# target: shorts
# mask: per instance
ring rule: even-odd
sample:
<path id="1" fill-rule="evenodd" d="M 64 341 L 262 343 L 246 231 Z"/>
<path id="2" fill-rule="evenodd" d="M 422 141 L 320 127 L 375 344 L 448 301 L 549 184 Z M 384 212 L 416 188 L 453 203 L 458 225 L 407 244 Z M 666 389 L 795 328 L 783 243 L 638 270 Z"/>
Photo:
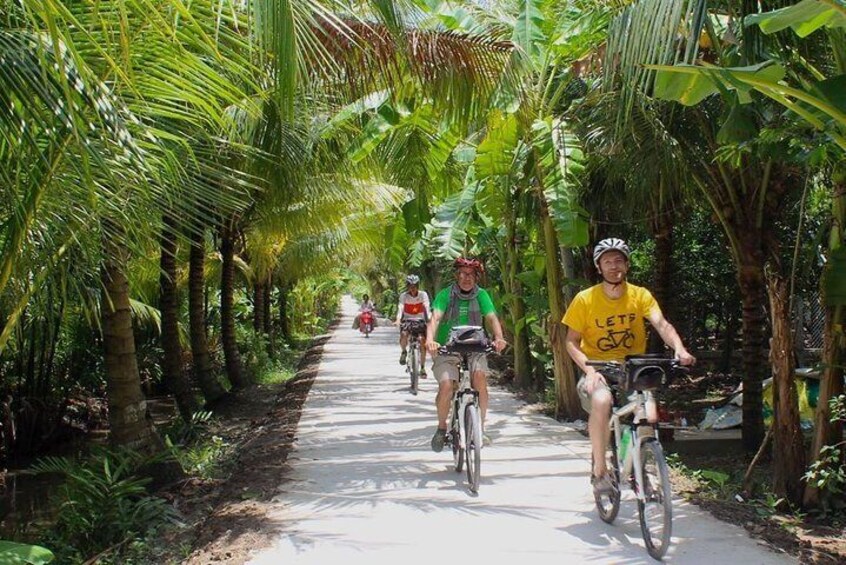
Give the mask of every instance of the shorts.
<path id="1" fill-rule="evenodd" d="M 432 371 L 437 382 L 440 383 L 449 380 L 458 381 L 460 372 L 461 356 L 456 354 L 437 354 L 433 360 Z M 487 374 L 488 368 L 486 354 L 482 353 L 472 353 L 468 355 L 468 365 L 471 375 L 477 371 L 481 371 Z"/>
<path id="2" fill-rule="evenodd" d="M 590 414 L 592 405 L 591 396 L 588 392 L 586 386 L 586 376 L 582 373 L 577 383 L 577 390 L 581 405 L 584 411 Z M 608 386 L 606 382 L 602 382 L 598 388 L 604 388 L 613 394 Z"/>

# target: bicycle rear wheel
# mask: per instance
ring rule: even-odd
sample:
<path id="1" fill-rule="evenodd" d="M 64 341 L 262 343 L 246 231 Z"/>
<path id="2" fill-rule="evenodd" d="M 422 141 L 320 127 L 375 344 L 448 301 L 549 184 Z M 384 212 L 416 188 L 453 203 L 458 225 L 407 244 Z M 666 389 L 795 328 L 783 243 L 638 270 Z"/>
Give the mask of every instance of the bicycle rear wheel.
<path id="1" fill-rule="evenodd" d="M 594 493 L 595 502 L 599 516 L 605 522 L 610 524 L 615 520 L 619 512 L 621 495 L 620 492 L 620 480 L 616 440 L 613 429 L 606 450 L 606 467 L 611 479 L 614 489 L 609 493 Z M 593 470 L 593 458 L 591 467 Z"/>
<path id="2" fill-rule="evenodd" d="M 470 490 L 474 493 L 478 492 L 480 476 L 482 438 L 481 427 L 481 420 L 478 407 L 474 405 L 468 405 L 465 409 L 465 439 L 467 462 L 467 476 Z"/>
<path id="3" fill-rule="evenodd" d="M 643 442 L 641 449 L 641 463 L 643 484 L 638 486 L 643 490 L 644 501 L 638 500 L 638 509 L 642 534 L 649 555 L 659 561 L 666 553 L 670 542 L 672 530 L 672 495 L 668 469 L 661 445 L 654 439 L 649 439 Z"/>
<path id="4" fill-rule="evenodd" d="M 408 365 L 407 364 L 411 382 L 410 386 L 412 394 L 417 395 L 419 382 L 419 372 L 418 361 L 419 357 L 418 352 L 418 347 L 415 343 L 409 346 Z"/>

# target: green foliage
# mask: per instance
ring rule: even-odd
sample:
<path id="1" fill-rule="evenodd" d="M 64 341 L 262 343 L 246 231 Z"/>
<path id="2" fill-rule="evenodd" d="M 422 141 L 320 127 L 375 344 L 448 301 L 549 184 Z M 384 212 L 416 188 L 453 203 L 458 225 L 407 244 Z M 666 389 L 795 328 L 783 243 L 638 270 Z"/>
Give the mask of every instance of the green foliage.
<path id="1" fill-rule="evenodd" d="M 255 381 L 274 369 L 275 365 L 269 353 L 268 336 L 262 332 L 257 332 L 252 326 L 245 323 L 236 324 L 236 337 L 241 358 L 244 367 L 251 382 Z"/>
<path id="2" fill-rule="evenodd" d="M 764 33 L 774 33 L 790 27 L 800 37 L 805 37 L 822 27 L 839 28 L 846 28 L 846 6 L 839 0 L 830 1 L 812 0 L 801 0 L 797 4 L 762 14 L 755 14 L 747 17 L 745 21 L 747 25 L 758 24 Z"/>
<path id="3" fill-rule="evenodd" d="M 7 565 L 41 565 L 52 562 L 55 556 L 49 549 L 35 545 L 24 544 L 8 541 L 0 540 L 0 563 Z"/>
<path id="4" fill-rule="evenodd" d="M 842 441 L 834 445 L 827 445 L 822 447 L 817 461 L 813 462 L 804 476 L 804 480 L 809 484 L 820 490 L 824 493 L 823 500 L 824 510 L 827 510 L 833 500 L 842 499 L 842 494 L 846 489 L 846 465 L 844 465 L 844 448 L 846 441 Z M 841 395 L 830 399 L 831 422 L 846 422 L 846 395 Z"/>
<path id="5" fill-rule="evenodd" d="M 199 476 L 203 478 L 213 478 L 216 474 L 221 460 L 229 447 L 222 438 L 216 435 L 212 435 L 199 441 L 194 441 L 181 445 L 176 445 L 167 436 L 166 444 L 171 453 L 186 473 L 193 476 Z"/>
<path id="6" fill-rule="evenodd" d="M 174 510 L 162 499 L 148 495 L 146 488 L 151 479 L 139 475 L 141 467 L 150 464 L 150 459 L 129 450 L 104 450 L 83 461 L 73 461 L 66 458 L 50 457 L 39 460 L 31 469 L 37 473 L 57 473 L 62 475 L 65 482 L 58 490 L 57 499 L 58 517 L 48 536 L 48 541 L 63 561 L 74 559 L 81 560 L 115 544 L 141 536 L 156 525 L 175 518 Z"/>

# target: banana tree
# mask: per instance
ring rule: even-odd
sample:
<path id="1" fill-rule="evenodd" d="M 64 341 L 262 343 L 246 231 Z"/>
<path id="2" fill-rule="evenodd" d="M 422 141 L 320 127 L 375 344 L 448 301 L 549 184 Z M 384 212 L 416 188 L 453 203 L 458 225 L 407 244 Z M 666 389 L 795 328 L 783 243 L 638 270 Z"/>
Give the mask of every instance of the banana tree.
<path id="1" fill-rule="evenodd" d="M 716 91 L 734 91 L 741 100 L 748 102 L 752 91 L 759 92 L 788 109 L 800 120 L 820 131 L 840 150 L 839 162 L 846 147 L 846 99 L 842 96 L 846 89 L 846 43 L 843 32 L 846 27 L 846 6 L 839 0 L 829 1 L 804 0 L 795 5 L 771 12 L 753 15 L 746 19 L 747 25 L 758 25 L 764 33 L 772 33 L 790 27 L 802 38 L 823 27 L 829 28 L 829 36 L 837 74 L 828 78 L 813 68 L 813 79 L 794 86 L 785 81 L 786 70 L 783 65 L 771 61 L 751 67 L 733 68 L 689 66 L 657 67 L 659 74 L 656 94 L 669 99 L 675 99 L 687 104 L 695 104 Z M 837 190 L 840 174 L 836 169 L 834 177 L 833 229 L 829 247 L 831 259 L 824 279 L 824 294 L 827 306 L 827 323 L 823 362 L 825 367 L 816 421 L 812 458 L 818 459 L 822 446 L 838 442 L 840 432 L 830 423 L 827 400 L 843 390 L 842 373 L 843 339 L 837 332 L 838 321 L 842 316 L 843 302 L 832 281 L 842 279 L 845 271 L 838 251 L 844 243 L 838 216 L 842 219 L 843 193 Z M 808 486 L 803 497 L 806 504 L 818 504 L 819 493 L 813 484 Z M 790 397 L 792 390 L 787 382 L 780 394 Z M 785 450 L 785 456 L 797 464 L 790 450 Z M 792 371 L 779 371 L 787 374 L 786 379 L 792 380 Z M 784 430 L 781 435 L 792 436 L 792 430 Z M 784 437 L 780 443 L 795 443 Z"/>

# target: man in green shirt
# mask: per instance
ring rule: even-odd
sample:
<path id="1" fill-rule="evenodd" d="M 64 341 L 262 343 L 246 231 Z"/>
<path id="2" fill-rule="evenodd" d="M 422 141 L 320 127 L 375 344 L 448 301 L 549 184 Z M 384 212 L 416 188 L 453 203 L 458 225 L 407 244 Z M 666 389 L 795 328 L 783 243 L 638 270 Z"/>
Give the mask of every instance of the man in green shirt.
<path id="1" fill-rule="evenodd" d="M 438 355 L 438 348 L 446 344 L 450 330 L 453 326 L 468 325 L 482 326 L 485 320 L 489 330 L 494 336 L 493 346 L 498 353 L 508 345 L 503 338 L 502 328 L 492 301 L 488 292 L 477 285 L 484 266 L 478 260 L 459 257 L 454 263 L 456 283 L 440 291 L 431 306 L 432 316 L 427 328 L 427 348 L 434 357 L 432 372 L 439 385 L 436 401 L 438 426 L 430 444 L 434 452 L 441 452 L 445 443 L 450 402 L 459 377 L 460 359 L 458 355 Z M 488 369 L 485 353 L 470 354 L 468 361 L 472 386 L 478 391 L 483 425 L 488 405 L 487 375 Z"/>

